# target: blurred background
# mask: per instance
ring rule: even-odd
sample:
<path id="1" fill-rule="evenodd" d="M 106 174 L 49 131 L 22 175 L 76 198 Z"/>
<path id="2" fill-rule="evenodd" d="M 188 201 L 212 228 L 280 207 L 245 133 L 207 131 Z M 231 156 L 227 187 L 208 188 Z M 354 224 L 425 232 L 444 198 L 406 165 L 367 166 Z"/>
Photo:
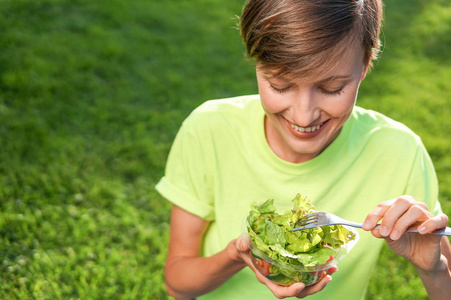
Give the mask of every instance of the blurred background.
<path id="1" fill-rule="evenodd" d="M 209 99 L 257 93 L 253 65 L 244 59 L 244 50 L 237 28 L 238 18 L 245 0 L 164 0 L 0 0 L 0 299 L 168 299 L 164 287 L 163 268 L 167 250 L 170 205 L 153 188 L 164 172 L 165 162 L 173 139 L 182 121 L 196 106 Z M 444 212 L 451 216 L 451 8 L 449 0 L 409 1 L 386 0 L 382 55 L 361 86 L 358 105 L 379 111 L 406 124 L 421 136 L 434 161 L 440 184 L 440 198 Z M 367 293 L 367 299 L 428 299 L 413 267 L 384 248 Z"/>

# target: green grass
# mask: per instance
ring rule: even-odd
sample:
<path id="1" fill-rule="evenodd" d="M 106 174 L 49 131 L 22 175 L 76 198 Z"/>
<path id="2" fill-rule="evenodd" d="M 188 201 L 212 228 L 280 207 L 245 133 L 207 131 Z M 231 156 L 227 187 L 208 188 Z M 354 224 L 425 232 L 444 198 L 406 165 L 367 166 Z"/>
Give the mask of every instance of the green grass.
<path id="1" fill-rule="evenodd" d="M 0 299 L 166 299 L 163 272 L 168 237 L 170 205 L 155 192 L 154 186 L 163 174 L 168 151 L 179 126 L 192 109 L 207 99 L 256 93 L 253 66 L 244 60 L 243 49 L 236 25 L 243 1 L 109 0 L 0 0 L 0 47 Z M 451 216 L 451 79 L 451 9 L 447 1 L 391 1 L 386 2 L 386 26 L 384 30 L 384 52 L 361 88 L 359 102 L 361 106 L 376 109 L 407 124 L 422 137 L 434 161 L 439 177 L 443 209 Z M 426 294 L 411 266 L 384 248 L 367 293 L 367 299 L 426 299 Z"/>

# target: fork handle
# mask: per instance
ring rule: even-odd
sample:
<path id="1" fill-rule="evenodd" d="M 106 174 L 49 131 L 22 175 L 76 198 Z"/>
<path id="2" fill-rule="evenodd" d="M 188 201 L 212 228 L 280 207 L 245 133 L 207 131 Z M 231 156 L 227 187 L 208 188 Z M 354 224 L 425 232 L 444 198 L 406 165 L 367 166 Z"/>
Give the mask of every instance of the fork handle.
<path id="1" fill-rule="evenodd" d="M 451 236 L 451 227 L 444 227 L 446 228 L 436 230 L 428 234 L 447 236 Z M 346 224 L 346 225 L 359 228 L 362 228 L 362 224 L 358 223 L 350 222 Z M 418 231 L 416 230 L 406 230 L 406 232 L 413 233 L 418 233 Z M 373 228 L 376 229 L 380 229 L 380 224 Z"/>
<path id="2" fill-rule="evenodd" d="M 436 230 L 428 234 L 438 235 L 447 236 L 451 236 L 451 227 L 444 227 L 446 228 Z M 415 230 L 411 230 L 413 231 L 406 231 L 409 232 L 419 232 Z"/>
<path id="3" fill-rule="evenodd" d="M 362 228 L 362 224 L 360 223 L 353 222 L 349 221 L 347 221 L 342 223 L 336 222 L 338 223 L 331 223 L 334 224 L 340 224 L 349 226 L 358 228 Z M 379 229 L 380 225 L 378 225 L 374 228 L 376 229 Z"/>

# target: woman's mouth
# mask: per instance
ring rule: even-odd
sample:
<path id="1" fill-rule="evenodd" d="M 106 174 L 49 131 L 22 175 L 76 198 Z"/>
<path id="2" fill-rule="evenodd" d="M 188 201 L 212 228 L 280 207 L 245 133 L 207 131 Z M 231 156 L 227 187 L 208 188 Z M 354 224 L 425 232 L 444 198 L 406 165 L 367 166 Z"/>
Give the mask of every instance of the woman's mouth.
<path id="1" fill-rule="evenodd" d="M 318 135 L 322 130 L 323 129 L 325 124 L 327 124 L 328 120 L 324 122 L 322 122 L 318 124 L 306 127 L 299 126 L 290 122 L 289 121 L 285 119 L 285 121 L 290 132 L 295 136 L 299 138 L 312 138 Z"/>
<path id="2" fill-rule="evenodd" d="M 298 126 L 292 123 L 290 123 L 291 127 L 297 131 L 302 133 L 307 132 L 307 133 L 314 132 L 320 129 L 320 128 L 324 123 L 323 121 L 323 123 L 316 125 L 308 127 L 304 127 Z"/>

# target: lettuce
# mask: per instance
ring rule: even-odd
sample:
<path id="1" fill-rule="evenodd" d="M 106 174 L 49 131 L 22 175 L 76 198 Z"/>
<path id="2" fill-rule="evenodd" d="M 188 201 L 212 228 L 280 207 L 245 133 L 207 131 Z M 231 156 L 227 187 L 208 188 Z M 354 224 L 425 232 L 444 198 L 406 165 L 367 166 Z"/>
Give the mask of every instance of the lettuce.
<path id="1" fill-rule="evenodd" d="M 298 194 L 293 200 L 293 209 L 282 214 L 277 214 L 273 199 L 268 200 L 260 204 L 253 204 L 247 219 L 249 226 L 248 230 L 250 238 L 255 247 L 273 260 L 294 265 L 308 267 L 312 267 L 324 264 L 331 260 L 342 246 L 355 238 L 355 234 L 344 227 L 340 225 L 336 225 L 321 227 L 316 227 L 309 229 L 297 231 L 289 231 L 296 227 L 296 222 L 305 215 L 315 211 L 315 207 L 307 197 Z M 271 276 L 288 276 L 293 279 L 293 276 L 302 276 L 296 272 L 279 269 L 275 265 L 271 265 Z"/>

